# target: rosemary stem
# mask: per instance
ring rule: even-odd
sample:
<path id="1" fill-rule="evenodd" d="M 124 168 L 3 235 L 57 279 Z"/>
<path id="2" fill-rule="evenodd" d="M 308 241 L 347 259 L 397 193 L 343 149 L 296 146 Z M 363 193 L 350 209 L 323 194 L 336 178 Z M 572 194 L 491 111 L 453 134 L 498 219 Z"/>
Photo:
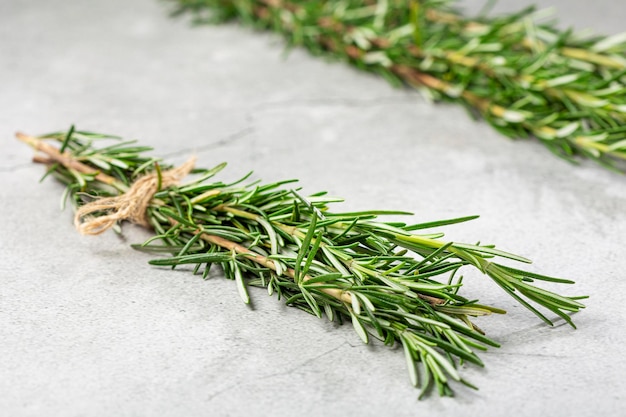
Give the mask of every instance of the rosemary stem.
<path id="1" fill-rule="evenodd" d="M 223 205 L 215 206 L 215 210 L 219 210 L 229 212 L 235 215 L 252 220 L 257 221 L 262 217 L 260 215 L 247 212 L 243 210 Z M 292 226 L 288 226 L 276 221 L 272 221 L 273 225 L 284 232 L 297 237 L 302 240 L 305 235 Z M 338 293 L 335 291 L 329 292 L 324 289 L 321 290 L 332 296 L 346 302 L 350 303 L 351 299 L 350 294 L 342 291 Z M 428 302 L 432 305 L 438 305 L 446 302 L 439 298 L 418 293 L 418 297 Z M 432 248 L 439 248 L 445 245 L 444 242 L 423 238 L 420 243 L 427 242 Z M 272 263 L 268 265 L 258 262 L 276 271 L 274 263 L 270 260 L 266 258 L 262 261 Z M 288 269 L 287 275 L 293 279 L 295 275 L 295 270 Z M 354 260 L 351 258 L 343 261 L 347 266 Z M 303 281 L 307 281 L 312 278 L 308 275 L 303 277 Z M 329 246 L 325 242 L 321 242 L 319 247 L 325 247 Z M 261 256 L 253 252 L 247 251 L 256 256 Z M 223 247 L 231 249 L 231 247 Z"/>
<path id="2" fill-rule="evenodd" d="M 95 179 L 102 183 L 113 187 L 122 192 L 128 191 L 128 187 L 111 176 L 103 173 L 96 169 L 90 167 L 77 160 L 68 152 L 61 153 L 58 149 L 42 140 L 17 131 L 16 135 L 17 139 L 27 144 L 36 150 L 44 153 L 50 157 L 53 161 L 61 164 L 67 168 L 77 171 L 84 174 L 94 175 Z M 39 160 L 35 160 L 35 162 L 40 162 Z"/>
<path id="3" fill-rule="evenodd" d="M 259 264 L 275 271 L 277 270 L 275 263 L 271 260 L 264 256 L 254 252 L 239 244 L 218 236 L 213 235 L 198 231 L 201 235 L 201 239 L 226 249 L 245 255 L 251 260 Z M 352 304 L 352 296 L 347 292 L 333 288 L 320 288 L 321 291 L 339 300 L 348 304 Z M 293 279 L 295 278 L 295 271 L 289 268 L 284 271 L 284 274 Z M 305 282 L 313 278 L 308 274 L 301 278 Z M 171 224 L 175 224 L 173 220 Z"/>
<path id="4" fill-rule="evenodd" d="M 236 20 L 247 25 L 280 33 L 293 45 L 301 45 L 317 55 L 325 55 L 346 61 L 360 69 L 379 74 L 396 86 L 407 85 L 418 88 L 434 100 L 457 102 L 483 118 L 501 133 L 512 138 L 534 137 L 556 155 L 573 163 L 580 157 L 588 158 L 612 170 L 626 173 L 626 132 L 620 129 L 626 122 L 626 55 L 626 39 L 622 36 L 581 36 L 560 29 L 552 22 L 541 22 L 547 16 L 529 9 L 503 16 L 468 18 L 453 7 L 454 0 L 375 2 L 360 0 L 323 1 L 277 0 L 169 0 L 178 5 L 178 12 L 190 11 L 203 23 L 208 12 L 213 22 Z"/>

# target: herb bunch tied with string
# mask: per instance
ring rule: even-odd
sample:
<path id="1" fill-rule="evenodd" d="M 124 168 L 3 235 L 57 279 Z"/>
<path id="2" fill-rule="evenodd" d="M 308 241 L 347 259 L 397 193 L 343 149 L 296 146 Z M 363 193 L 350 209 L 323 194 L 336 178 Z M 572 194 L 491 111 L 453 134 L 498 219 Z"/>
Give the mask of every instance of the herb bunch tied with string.
<path id="1" fill-rule="evenodd" d="M 146 154 L 150 148 L 109 136 L 72 130 L 35 137 L 18 133 L 18 137 L 41 153 L 34 160 L 48 166 L 47 175 L 52 175 L 67 186 L 62 201 L 70 201 L 78 210 L 77 227 L 83 227 L 93 221 L 109 221 L 108 225 L 91 230 L 91 234 L 101 233 L 111 226 L 118 229 L 121 218 L 112 217 L 123 210 L 110 201 L 127 201 L 138 183 L 153 180 L 154 187 L 138 220 L 155 232 L 154 238 L 133 247 L 142 251 L 170 255 L 150 261 L 151 265 L 188 268 L 206 278 L 213 266 L 221 267 L 225 277 L 233 280 L 242 300 L 248 304 L 250 287 L 262 287 L 290 305 L 332 321 L 350 321 L 364 344 L 374 337 L 387 345 L 400 344 L 403 348 L 412 383 L 421 387 L 424 394 L 434 387 L 442 395 L 452 395 L 451 382 L 455 381 L 471 386 L 460 374 L 460 364 L 467 363 L 484 366 L 476 352 L 499 346 L 472 322 L 472 318 L 505 311 L 465 297 L 463 291 L 465 284 L 459 271 L 473 268 L 483 273 L 504 291 L 548 324 L 553 324 L 546 311 L 573 325 L 570 314 L 584 307 L 577 297 L 563 296 L 537 286 L 538 281 L 571 285 L 571 280 L 551 277 L 500 263 L 499 258 L 526 264 L 528 259 L 497 249 L 493 246 L 445 241 L 442 234 L 431 229 L 474 219 L 476 216 L 411 224 L 379 220 L 377 216 L 410 213 L 381 211 L 341 212 L 331 211 L 328 205 L 340 201 L 321 192 L 305 197 L 292 181 L 246 183 L 247 176 L 232 184 L 212 180 L 226 165 L 222 164 L 210 169 L 195 168 L 185 184 L 172 175 L 184 176 L 192 169 L 188 162 L 183 173 Z M 97 207 L 88 216 L 82 210 L 96 203 Z"/>

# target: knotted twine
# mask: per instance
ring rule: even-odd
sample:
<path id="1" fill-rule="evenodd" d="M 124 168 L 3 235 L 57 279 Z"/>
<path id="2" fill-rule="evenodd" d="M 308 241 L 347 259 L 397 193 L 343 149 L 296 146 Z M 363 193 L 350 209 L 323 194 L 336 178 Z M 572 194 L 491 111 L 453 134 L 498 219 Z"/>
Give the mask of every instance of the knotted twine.
<path id="1" fill-rule="evenodd" d="M 138 178 L 125 193 L 114 197 L 99 198 L 80 207 L 75 214 L 74 225 L 81 234 L 88 235 L 99 235 L 112 227 L 119 221 L 126 220 L 145 227 L 149 226 L 146 211 L 154 196 L 159 190 L 159 176 L 157 172 L 153 172 Z M 161 173 L 160 188 L 166 188 L 174 185 L 178 185 L 179 181 L 188 175 L 194 167 L 197 158 L 193 157 L 180 166 Z M 101 216 L 93 216 L 93 213 L 109 213 Z"/>

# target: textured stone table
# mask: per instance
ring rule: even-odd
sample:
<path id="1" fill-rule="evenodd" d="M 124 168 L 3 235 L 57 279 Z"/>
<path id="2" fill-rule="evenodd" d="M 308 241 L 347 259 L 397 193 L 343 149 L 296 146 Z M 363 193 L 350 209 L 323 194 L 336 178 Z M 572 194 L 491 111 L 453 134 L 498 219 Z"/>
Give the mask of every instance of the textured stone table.
<path id="1" fill-rule="evenodd" d="M 280 38 L 232 25 L 190 28 L 186 19 L 169 20 L 166 4 L 155 0 L 27 0 L 0 2 L 0 373 L 0 414 L 10 416 L 242 416 L 262 415 L 385 416 L 617 415 L 624 405 L 626 261 L 626 178 L 585 162 L 579 168 L 558 160 L 535 141 L 508 141 L 483 123 L 471 121 L 459 106 L 427 104 L 416 92 L 393 89 L 379 78 L 294 50 L 285 58 Z M 36 134 L 66 128 L 74 122 L 80 128 L 139 138 L 176 164 L 195 152 L 205 166 L 228 160 L 231 164 L 222 178 L 235 178 L 253 168 L 256 178 L 271 180 L 298 177 L 306 193 L 324 189 L 346 198 L 345 209 L 381 208 L 411 210 L 424 220 L 481 213 L 481 219 L 448 230 L 449 239 L 488 242 L 535 259 L 534 270 L 574 278 L 578 284 L 564 292 L 591 295 L 587 310 L 575 317 L 579 329 L 574 331 L 559 321 L 554 328 L 546 327 L 482 276 L 468 272 L 469 294 L 508 310 L 509 314 L 478 321 L 504 347 L 484 353 L 485 369 L 467 366 L 462 373 L 481 389 L 476 392 L 458 386 L 456 400 L 433 397 L 418 403 L 417 392 L 410 386 L 401 349 L 362 345 L 350 326 L 339 327 L 283 305 L 260 290 L 252 290 L 253 307 L 241 304 L 234 284 L 216 273 L 206 282 L 190 274 L 147 266 L 148 256 L 128 247 L 149 235 L 135 227 L 127 227 L 123 239 L 112 233 L 96 238 L 81 237 L 73 229 L 70 212 L 59 212 L 60 184 L 37 184 L 43 168 L 30 163 L 32 152 L 12 138 L 16 129 Z M 557 5 L 562 23 L 613 34 L 626 29 L 626 5 L 616 0 L 543 0 L 542 6 Z M 502 1 L 498 10 L 515 9 L 518 2 Z M 476 11 L 481 1 L 467 2 Z"/>

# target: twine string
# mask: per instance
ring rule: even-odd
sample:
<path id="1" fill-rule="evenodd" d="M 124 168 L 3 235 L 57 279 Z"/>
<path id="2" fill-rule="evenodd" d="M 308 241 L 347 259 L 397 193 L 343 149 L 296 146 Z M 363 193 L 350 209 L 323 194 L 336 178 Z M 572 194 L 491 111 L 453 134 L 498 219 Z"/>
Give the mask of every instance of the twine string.
<path id="1" fill-rule="evenodd" d="M 126 220 L 145 227 L 149 226 L 146 211 L 154 196 L 159 190 L 159 178 L 157 172 L 153 172 L 137 179 L 125 193 L 112 197 L 99 198 L 80 207 L 75 214 L 74 223 L 78 231 L 84 235 L 99 235 L 112 227 L 119 221 Z M 181 165 L 161 173 L 161 188 L 166 188 L 177 184 L 192 171 L 195 164 L 195 156 Z M 108 213 L 104 215 L 95 216 L 94 213 Z"/>

